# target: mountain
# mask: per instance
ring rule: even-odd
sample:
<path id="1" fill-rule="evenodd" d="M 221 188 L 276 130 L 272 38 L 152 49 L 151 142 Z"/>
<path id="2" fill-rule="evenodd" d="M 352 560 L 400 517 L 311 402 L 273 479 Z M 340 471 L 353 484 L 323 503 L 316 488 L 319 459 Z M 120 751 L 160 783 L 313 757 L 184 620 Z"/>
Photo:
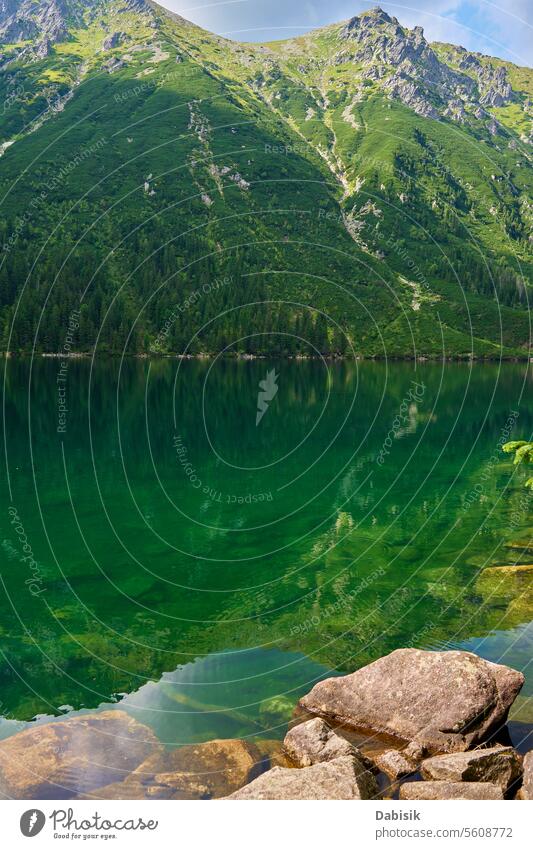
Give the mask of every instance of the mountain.
<path id="1" fill-rule="evenodd" d="M 0 243 L 0 332 L 3 350 L 61 351 L 65 349 L 142 352 L 234 352 L 311 355 L 500 357 L 529 355 L 532 265 L 531 130 L 533 71 L 448 44 L 428 43 L 420 26 L 410 30 L 379 8 L 294 39 L 266 44 L 241 44 L 213 35 L 148 0 L 0 0 Z"/>

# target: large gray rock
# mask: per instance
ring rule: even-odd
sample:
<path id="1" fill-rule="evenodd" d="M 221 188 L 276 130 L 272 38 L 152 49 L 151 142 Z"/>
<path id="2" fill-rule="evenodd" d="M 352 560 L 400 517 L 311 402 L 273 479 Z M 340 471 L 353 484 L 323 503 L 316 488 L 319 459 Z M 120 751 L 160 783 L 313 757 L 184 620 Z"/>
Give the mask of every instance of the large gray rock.
<path id="1" fill-rule="evenodd" d="M 399 739 L 414 742 L 430 754 L 467 750 L 487 737 L 490 732 L 505 721 L 510 707 L 523 685 L 524 679 L 522 674 L 508 667 L 488 662 L 471 653 L 462 651 L 432 652 L 413 649 L 400 649 L 349 675 L 320 682 L 299 703 L 308 712 L 359 728 L 391 735 Z"/>
<path id="2" fill-rule="evenodd" d="M 476 782 L 487 782 L 498 784 L 506 792 L 509 788 L 522 774 L 521 758 L 512 747 L 497 747 L 499 748 L 481 749 L 470 752 L 441 755 L 423 761 L 420 768 L 421 774 L 425 779 Z"/>
<path id="3" fill-rule="evenodd" d="M 250 784 L 227 797 L 232 800 L 336 800 L 340 799 L 347 800 L 374 799 L 378 793 L 378 787 L 375 778 L 362 764 L 359 758 L 344 756 L 328 762 L 323 762 L 301 769 L 289 769 L 277 767 L 262 775 Z"/>
<path id="4" fill-rule="evenodd" d="M 524 800 L 533 800 L 533 751 L 530 751 L 525 755 L 523 763 L 523 781 L 522 786 L 517 796 L 517 798 Z"/>
<path id="5" fill-rule="evenodd" d="M 399 799 L 412 801 L 425 800 L 503 800 L 502 788 L 497 785 L 484 782 L 462 782 L 440 781 L 431 781 L 427 782 L 412 782 L 401 785 Z"/>
<path id="6" fill-rule="evenodd" d="M 162 749 L 151 730 L 121 710 L 114 710 L 80 716 L 37 726 L 16 734 L 0 743 L 0 794 L 12 799 L 67 799 L 113 782 L 121 781 L 150 755 Z"/>
<path id="7" fill-rule="evenodd" d="M 289 731 L 284 740 L 284 749 L 292 761 L 299 767 L 307 767 L 317 763 L 332 760 L 338 757 L 355 755 L 357 751 L 349 742 L 340 736 L 319 717 L 296 726 Z"/>

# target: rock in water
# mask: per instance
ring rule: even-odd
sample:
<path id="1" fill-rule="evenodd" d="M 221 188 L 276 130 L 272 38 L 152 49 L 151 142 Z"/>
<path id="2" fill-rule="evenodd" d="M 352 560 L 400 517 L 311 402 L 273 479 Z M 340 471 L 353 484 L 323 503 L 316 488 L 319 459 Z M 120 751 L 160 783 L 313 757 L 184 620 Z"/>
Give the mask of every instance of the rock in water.
<path id="1" fill-rule="evenodd" d="M 355 748 L 346 740 L 340 736 L 319 717 L 296 726 L 289 731 L 284 740 L 284 749 L 293 762 L 300 767 L 307 767 L 320 762 L 329 761 L 342 756 L 359 754 Z"/>
<path id="2" fill-rule="evenodd" d="M 505 722 L 508 711 L 525 681 L 522 674 L 505 666 L 488 662 L 471 653 L 462 651 L 432 652 L 413 649 L 400 649 L 345 677 L 327 679 L 317 684 L 309 694 L 300 700 L 300 705 L 308 712 L 359 728 L 385 733 L 405 741 L 414 741 L 430 754 L 466 750 L 483 740 L 491 731 Z"/>
<path id="3" fill-rule="evenodd" d="M 261 774 L 269 765 L 269 758 L 261 754 L 255 745 L 236 739 L 224 740 L 215 740 L 200 744 L 187 745 L 171 750 L 159 751 L 145 761 L 122 782 L 103 787 L 87 797 L 102 799 L 140 799 L 191 800 L 220 798 L 234 792 Z"/>
<path id="4" fill-rule="evenodd" d="M 497 785 L 483 782 L 428 781 L 430 782 L 412 782 L 401 785 L 399 797 L 402 800 L 449 800 L 453 799 L 462 800 L 503 800 L 502 788 Z"/>
<path id="5" fill-rule="evenodd" d="M 233 800 L 340 800 L 374 799 L 378 793 L 377 783 L 373 775 L 362 764 L 359 758 L 344 756 L 331 761 L 323 762 L 301 769 L 289 769 L 277 767 L 265 773 L 251 783 L 226 798 Z"/>
<path id="6" fill-rule="evenodd" d="M 515 781 L 522 775 L 522 766 L 520 757 L 512 747 L 498 747 L 487 749 L 481 749 L 471 752 L 441 755 L 425 760 L 421 765 L 421 774 L 425 779 L 475 782 L 489 782 L 499 785 L 505 793 Z"/>
<path id="7" fill-rule="evenodd" d="M 375 764 L 379 770 L 387 775 L 393 780 L 405 777 L 415 772 L 418 768 L 417 764 L 398 750 L 391 749 L 379 754 L 373 759 Z"/>
<path id="8" fill-rule="evenodd" d="M 15 799 L 66 799 L 113 782 L 122 780 L 160 746 L 152 731 L 121 710 L 117 710 L 80 716 L 39 726 L 23 731 L 0 743 L 0 794 Z"/>
<path id="9" fill-rule="evenodd" d="M 533 751 L 530 751 L 525 755 L 523 763 L 523 781 L 522 786 L 517 796 L 520 800 L 533 800 Z"/>

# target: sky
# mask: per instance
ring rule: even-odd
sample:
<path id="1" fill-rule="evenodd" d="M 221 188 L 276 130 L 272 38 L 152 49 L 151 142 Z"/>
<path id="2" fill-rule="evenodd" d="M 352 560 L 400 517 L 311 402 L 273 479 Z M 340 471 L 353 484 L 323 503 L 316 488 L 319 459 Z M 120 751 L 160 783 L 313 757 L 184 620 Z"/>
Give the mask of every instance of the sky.
<path id="1" fill-rule="evenodd" d="M 406 26 L 423 25 L 427 40 L 445 41 L 462 45 L 468 49 L 500 57 L 521 65 L 533 66 L 533 0 L 414 0 L 405 0 L 397 3 L 384 0 L 378 5 Z M 376 0 L 365 2 L 358 0 L 159 0 L 160 4 L 211 31 L 239 41 L 266 41 L 285 38 L 304 33 L 314 28 L 344 20 L 376 5 Z"/>

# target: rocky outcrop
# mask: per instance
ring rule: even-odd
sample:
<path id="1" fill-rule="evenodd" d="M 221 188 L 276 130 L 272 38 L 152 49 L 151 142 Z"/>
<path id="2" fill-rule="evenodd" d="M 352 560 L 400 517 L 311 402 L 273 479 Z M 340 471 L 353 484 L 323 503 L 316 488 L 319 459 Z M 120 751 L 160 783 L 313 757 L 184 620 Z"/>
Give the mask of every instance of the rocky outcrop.
<path id="1" fill-rule="evenodd" d="M 508 710 L 525 682 L 522 674 L 507 667 L 488 662 L 471 653 L 459 651 L 431 652 L 414 649 L 400 649 L 348 676 L 321 681 L 300 702 L 300 707 L 313 714 L 355 727 L 391 735 L 402 740 L 414 743 L 430 754 L 467 750 L 485 739 L 489 733 L 506 721 Z"/>
<path id="2" fill-rule="evenodd" d="M 265 773 L 247 786 L 226 798 L 233 800 L 350 800 L 373 799 L 378 793 L 377 783 L 372 773 L 362 766 L 359 759 L 347 755 L 330 761 L 318 763 L 302 769 L 286 769 L 277 767 Z"/>
<path id="3" fill-rule="evenodd" d="M 151 730 L 122 711 L 117 710 L 76 717 L 39 726 L 24 731 L 0 743 L 0 795 L 15 799 L 66 799 L 122 779 L 139 766 L 159 745 Z"/>
<path id="4" fill-rule="evenodd" d="M 432 781 L 430 782 L 411 782 L 401 785 L 399 796 L 401 800 L 417 801 L 428 800 L 503 800 L 503 794 L 501 789 L 498 785 L 481 782 L 475 782 L 467 783 L 447 781 Z"/>
<path id="5" fill-rule="evenodd" d="M 102 0 L 20 0 L 1 0 L 0 5 L 0 41 L 8 43 L 37 39 L 41 42 L 48 42 L 52 45 L 67 39 L 71 28 L 82 26 L 99 12 L 106 11 Z M 135 12 L 147 15 L 152 21 L 155 10 L 144 0 L 124 0 L 123 4 L 117 3 L 116 12 Z M 33 52 L 18 55 L 28 58 L 41 58 Z M 121 33 L 115 33 L 110 38 L 112 39 Z M 112 46 L 118 46 L 118 42 Z"/>
<path id="6" fill-rule="evenodd" d="M 110 74 L 112 74 L 124 67 L 126 63 L 122 60 L 114 57 L 103 63 L 102 67 Z"/>
<path id="7" fill-rule="evenodd" d="M 422 762 L 420 770 L 424 779 L 476 782 L 489 782 L 499 785 L 505 793 L 522 775 L 522 766 L 520 757 L 512 747 L 498 747 L 487 749 L 481 749 L 470 752 L 436 756 Z"/>
<path id="8" fill-rule="evenodd" d="M 307 767 L 317 763 L 332 760 L 338 757 L 355 755 L 357 751 L 347 740 L 340 736 L 319 717 L 296 726 L 289 731 L 284 740 L 284 748 L 293 763 L 300 767 Z"/>
<path id="9" fill-rule="evenodd" d="M 32 0 L 22 0 L 22 2 L 14 4 L 4 3 L 0 12 L 0 40 L 10 43 L 36 38 L 47 39 L 53 43 L 65 39 L 68 33 L 67 18 L 76 13 L 76 4 L 70 4 L 63 0 L 40 0 L 36 3 Z"/>
<path id="10" fill-rule="evenodd" d="M 523 762 L 523 782 L 518 794 L 517 798 L 524 800 L 533 800 L 533 751 L 529 751 L 525 756 Z"/>
<path id="11" fill-rule="evenodd" d="M 416 27 L 412 30 L 402 26 L 397 19 L 377 8 L 353 18 L 339 30 L 339 39 L 344 48 L 334 57 L 334 63 L 356 62 L 366 66 L 363 75 L 366 79 L 383 80 L 381 86 L 390 96 L 412 109 L 418 114 L 432 119 L 447 118 L 460 123 L 467 123 L 471 113 L 482 105 L 489 107 L 501 107 L 512 101 L 514 96 L 512 88 L 507 78 L 507 69 L 501 66 L 495 68 L 482 57 L 468 52 L 463 48 L 456 48 L 457 56 L 453 66 L 442 60 L 425 38 L 422 27 Z"/>
<path id="12" fill-rule="evenodd" d="M 141 800 L 140 799 L 192 800 L 221 798 L 230 794 L 252 781 L 270 766 L 269 758 L 262 755 L 257 746 L 240 740 L 214 740 L 202 744 L 188 745 L 171 750 L 156 752 L 141 764 L 122 782 L 103 787 L 94 793 L 86 794 L 85 798 Z"/>
<path id="13" fill-rule="evenodd" d="M 507 79 L 507 69 L 501 66 L 495 69 L 490 65 L 479 66 L 478 73 L 479 87 L 482 94 L 480 101 L 481 104 L 493 107 L 501 107 L 512 101 L 513 94 L 511 86 Z"/>
<path id="14" fill-rule="evenodd" d="M 343 54 L 343 61 L 353 61 L 367 65 L 364 76 L 369 79 L 383 79 L 382 87 L 391 97 L 400 101 L 418 114 L 436 120 L 444 115 L 458 121 L 463 119 L 463 101 L 471 100 L 476 94 L 475 82 L 468 74 L 455 70 L 440 60 L 425 38 L 421 26 L 410 30 L 400 25 L 397 19 L 378 8 L 351 19 L 341 30 L 338 37 L 352 46 L 351 50 Z M 394 69 L 392 75 L 386 75 L 385 68 Z"/>
<path id="15" fill-rule="evenodd" d="M 102 44 L 102 49 L 105 51 L 113 49 L 119 46 L 125 38 L 125 34 L 119 31 L 113 33 L 105 38 Z"/>
<path id="16" fill-rule="evenodd" d="M 402 72 L 398 72 L 388 79 L 383 87 L 392 97 L 399 100 L 418 114 L 428 118 L 439 119 L 439 113 L 426 97 L 418 85 L 406 75 Z"/>

